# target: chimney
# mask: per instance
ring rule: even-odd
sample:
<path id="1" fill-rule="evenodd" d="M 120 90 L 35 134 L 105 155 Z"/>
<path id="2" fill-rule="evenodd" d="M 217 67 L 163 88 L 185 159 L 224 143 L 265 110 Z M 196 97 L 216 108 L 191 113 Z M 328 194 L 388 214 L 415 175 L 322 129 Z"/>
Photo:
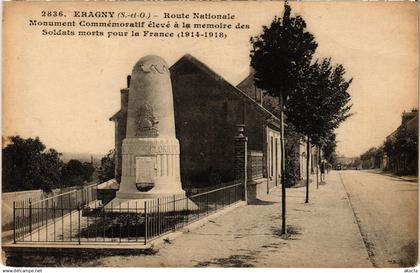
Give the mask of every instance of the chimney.
<path id="1" fill-rule="evenodd" d="M 129 89 L 127 88 L 121 90 L 121 111 L 124 113 L 128 112 L 127 111 L 128 103 Z M 127 79 L 128 81 L 128 78 Z"/>
<path id="2" fill-rule="evenodd" d="M 408 121 L 415 117 L 418 111 L 418 109 L 412 109 L 412 111 L 410 112 L 405 112 L 405 110 L 402 114 L 402 122 L 400 123 L 404 124 Z"/>
<path id="3" fill-rule="evenodd" d="M 130 84 L 131 79 L 131 75 L 127 75 L 127 88 L 122 89 L 121 92 L 121 111 L 125 114 L 126 114 L 128 105 L 128 100 Z"/>
<path id="4" fill-rule="evenodd" d="M 130 88 L 131 75 L 127 75 L 127 88 Z"/>

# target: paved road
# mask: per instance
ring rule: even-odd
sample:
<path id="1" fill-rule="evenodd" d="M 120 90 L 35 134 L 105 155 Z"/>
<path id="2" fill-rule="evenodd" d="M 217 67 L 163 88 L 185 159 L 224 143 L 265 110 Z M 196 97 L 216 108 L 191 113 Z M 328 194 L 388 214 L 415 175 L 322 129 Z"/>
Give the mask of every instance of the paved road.
<path id="1" fill-rule="evenodd" d="M 339 175 L 344 186 L 347 192 L 363 238 L 369 254 L 371 262 L 376 266 L 381 267 L 390 267 L 411 266 L 417 262 L 418 218 L 418 183 L 405 181 L 398 178 L 367 171 L 340 171 Z"/>

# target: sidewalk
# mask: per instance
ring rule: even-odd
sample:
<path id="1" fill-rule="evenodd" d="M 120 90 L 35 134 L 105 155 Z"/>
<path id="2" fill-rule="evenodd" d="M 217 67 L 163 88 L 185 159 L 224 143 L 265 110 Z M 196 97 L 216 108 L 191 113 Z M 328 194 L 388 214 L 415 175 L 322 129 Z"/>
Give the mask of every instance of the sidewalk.
<path id="1" fill-rule="evenodd" d="M 389 171 L 384 171 L 380 169 L 365 169 L 367 170 L 362 170 L 364 171 L 373 173 L 387 176 L 402 180 L 407 182 L 411 182 L 418 183 L 418 176 L 413 175 L 409 175 L 401 176 L 395 174 Z"/>
<path id="2" fill-rule="evenodd" d="M 117 256 L 100 258 L 81 265 L 82 266 L 115 266 L 138 267 L 174 267 L 178 266 L 189 267 L 205 266 L 216 267 L 372 267 L 370 262 L 345 192 L 337 174 L 333 172 L 327 175 L 327 184 L 316 189 L 316 183 L 310 183 L 310 204 L 304 204 L 305 188 L 288 189 L 287 195 L 288 226 L 290 237 L 284 240 L 280 235 L 281 190 L 277 189 L 261 200 L 245 207 L 241 207 L 212 220 L 203 226 L 182 235 L 174 240 L 160 246 L 158 254 L 147 256 Z"/>

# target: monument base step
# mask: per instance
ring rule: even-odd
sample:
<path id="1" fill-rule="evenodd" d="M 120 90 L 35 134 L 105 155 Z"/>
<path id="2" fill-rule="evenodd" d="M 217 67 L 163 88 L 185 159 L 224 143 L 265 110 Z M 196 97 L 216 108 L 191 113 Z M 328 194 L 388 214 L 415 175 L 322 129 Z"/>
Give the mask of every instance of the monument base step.
<path id="1" fill-rule="evenodd" d="M 195 211 L 200 208 L 191 200 L 186 198 L 175 197 L 175 206 L 174 204 L 174 200 L 172 197 L 166 198 L 160 198 L 158 204 L 158 199 L 124 199 L 116 197 L 112 201 L 105 205 L 105 209 L 108 211 L 118 212 L 123 211 L 121 212 L 127 211 L 131 212 L 144 210 L 146 205 L 148 212 L 154 212 L 158 211 L 162 212 L 185 211 Z"/>

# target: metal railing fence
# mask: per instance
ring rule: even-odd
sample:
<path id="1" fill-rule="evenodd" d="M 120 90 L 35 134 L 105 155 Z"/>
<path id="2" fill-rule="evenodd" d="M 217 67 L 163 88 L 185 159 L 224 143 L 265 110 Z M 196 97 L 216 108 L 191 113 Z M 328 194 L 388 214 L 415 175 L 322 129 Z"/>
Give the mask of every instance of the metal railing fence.
<path id="1" fill-rule="evenodd" d="M 30 199 L 26 199 L 21 201 L 13 202 L 13 238 L 14 242 L 21 240 L 24 241 L 27 234 L 32 236 L 34 232 L 40 233 L 40 230 L 45 228 L 46 230 L 51 223 L 55 224 L 56 220 L 53 222 L 50 220 L 59 218 L 63 219 L 76 210 L 81 207 L 85 207 L 97 200 L 97 183 L 83 188 L 77 189 L 43 199 L 34 201 Z"/>
<path id="2" fill-rule="evenodd" d="M 145 222 L 146 223 L 145 242 L 152 239 L 156 238 L 177 230 L 188 224 L 207 216 L 210 214 L 222 209 L 244 199 L 243 183 L 237 183 L 231 185 L 186 197 L 185 195 L 177 195 L 154 199 L 145 202 L 145 213 L 146 217 Z"/>
<path id="3" fill-rule="evenodd" d="M 79 244 L 92 242 L 117 243 L 146 243 L 154 239 L 179 229 L 190 223 L 200 219 L 244 199 L 244 188 L 242 183 L 236 183 L 228 186 L 189 196 L 181 195 L 173 195 L 144 201 L 120 203 L 111 203 L 105 207 L 96 199 L 96 187 L 83 193 L 77 192 L 71 192 L 32 203 L 26 201 L 14 203 L 13 213 L 14 223 L 13 229 L 14 233 L 14 243 L 24 242 L 29 243 L 72 243 Z"/>

